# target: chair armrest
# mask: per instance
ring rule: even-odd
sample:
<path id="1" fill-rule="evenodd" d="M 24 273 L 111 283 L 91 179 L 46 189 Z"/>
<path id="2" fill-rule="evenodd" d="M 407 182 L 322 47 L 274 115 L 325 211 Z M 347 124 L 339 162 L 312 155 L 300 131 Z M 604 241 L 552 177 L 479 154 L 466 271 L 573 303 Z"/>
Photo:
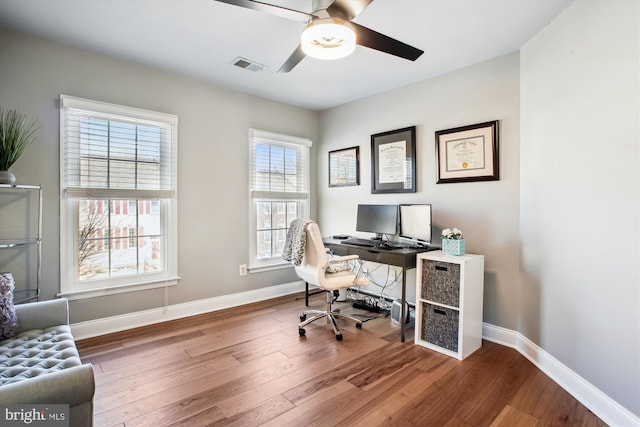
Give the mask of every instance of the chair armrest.
<path id="1" fill-rule="evenodd" d="M 23 304 L 19 304 L 15 306 L 18 322 L 18 333 L 25 331 L 36 329 L 46 329 L 53 326 L 64 325 L 69 325 L 69 315 L 67 299 L 55 299 L 53 300 Z"/>
<path id="2" fill-rule="evenodd" d="M 357 255 L 347 255 L 343 256 L 335 257 L 328 261 L 328 263 L 335 263 L 347 261 L 352 260 L 359 259 L 359 256 Z"/>
<path id="3" fill-rule="evenodd" d="M 95 390 L 95 383 L 93 370 L 91 364 L 84 364 L 12 383 L 0 386 L 0 404 L 46 403 L 51 404 L 68 404 L 72 407 L 83 403 L 92 401 Z"/>

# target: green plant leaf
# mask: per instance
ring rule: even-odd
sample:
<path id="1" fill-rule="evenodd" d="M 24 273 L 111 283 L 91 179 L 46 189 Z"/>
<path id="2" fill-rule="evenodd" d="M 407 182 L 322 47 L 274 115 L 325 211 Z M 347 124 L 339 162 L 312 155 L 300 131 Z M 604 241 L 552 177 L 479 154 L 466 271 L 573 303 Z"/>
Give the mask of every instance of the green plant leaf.
<path id="1" fill-rule="evenodd" d="M 38 129 L 36 120 L 31 120 L 24 114 L 12 109 L 8 110 L 0 109 L 0 171 L 7 171 L 20 157 L 33 142 L 35 133 Z"/>

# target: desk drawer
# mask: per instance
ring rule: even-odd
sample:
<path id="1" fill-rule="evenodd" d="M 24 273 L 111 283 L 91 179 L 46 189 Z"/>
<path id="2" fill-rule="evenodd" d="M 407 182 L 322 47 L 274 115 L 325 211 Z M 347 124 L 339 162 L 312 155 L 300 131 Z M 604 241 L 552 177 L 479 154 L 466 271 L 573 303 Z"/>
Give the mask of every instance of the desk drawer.
<path id="1" fill-rule="evenodd" d="M 407 255 L 402 253 L 393 253 L 393 251 L 382 251 L 363 247 L 361 248 L 349 247 L 349 254 L 354 254 L 359 256 L 363 260 L 384 264 L 399 266 L 406 266 L 407 264 L 406 259 Z M 415 268 L 415 253 L 411 258 L 413 259 L 413 265 Z"/>
<path id="2" fill-rule="evenodd" d="M 339 245 L 330 245 L 329 248 L 332 254 L 336 255 L 337 256 L 345 256 L 350 254 L 349 249 L 348 247 L 344 246 L 337 244 Z"/>

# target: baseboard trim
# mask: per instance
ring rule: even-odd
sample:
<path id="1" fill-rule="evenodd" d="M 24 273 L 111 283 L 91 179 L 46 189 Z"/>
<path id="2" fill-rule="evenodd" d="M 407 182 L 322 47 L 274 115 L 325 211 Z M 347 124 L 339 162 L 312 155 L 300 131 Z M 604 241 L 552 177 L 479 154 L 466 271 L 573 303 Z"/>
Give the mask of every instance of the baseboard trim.
<path id="1" fill-rule="evenodd" d="M 75 338 L 79 340 L 121 331 L 134 328 L 177 319 L 220 310 L 248 304 L 305 291 L 304 282 L 298 281 L 254 290 L 167 306 L 148 310 L 71 324 L 72 332 Z"/>
<path id="2" fill-rule="evenodd" d="M 483 322 L 483 339 L 510 347 L 515 349 L 530 361 L 539 369 L 552 379 L 606 423 L 611 426 L 630 427 L 640 426 L 640 418 L 622 406 L 551 355 L 529 339 L 517 332 Z"/>

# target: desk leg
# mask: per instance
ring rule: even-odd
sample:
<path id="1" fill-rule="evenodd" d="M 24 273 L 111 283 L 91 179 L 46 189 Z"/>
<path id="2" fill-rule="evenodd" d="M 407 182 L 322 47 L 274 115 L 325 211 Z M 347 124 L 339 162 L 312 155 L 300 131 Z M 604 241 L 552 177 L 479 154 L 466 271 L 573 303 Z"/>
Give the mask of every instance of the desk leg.
<path id="1" fill-rule="evenodd" d="M 309 306 L 309 283 L 305 281 L 305 306 Z"/>
<path id="2" fill-rule="evenodd" d="M 402 292 L 400 324 L 401 324 L 401 342 L 405 342 L 406 315 L 407 317 L 406 308 L 406 269 L 407 268 L 403 267 L 402 272 Z"/>
<path id="3" fill-rule="evenodd" d="M 407 318 L 409 314 L 407 305 L 406 296 L 406 278 L 407 268 L 403 266 L 402 275 L 402 290 L 401 313 L 400 321 L 401 325 L 401 342 L 405 342 L 405 332 L 407 328 L 415 327 L 415 321 L 411 321 L 407 322 Z"/>
<path id="4" fill-rule="evenodd" d="M 324 290 L 320 288 L 317 290 L 313 292 L 309 292 L 309 283 L 307 282 L 305 282 L 305 305 L 308 306 L 309 306 L 309 296 L 310 296 L 322 293 L 326 292 Z"/>

